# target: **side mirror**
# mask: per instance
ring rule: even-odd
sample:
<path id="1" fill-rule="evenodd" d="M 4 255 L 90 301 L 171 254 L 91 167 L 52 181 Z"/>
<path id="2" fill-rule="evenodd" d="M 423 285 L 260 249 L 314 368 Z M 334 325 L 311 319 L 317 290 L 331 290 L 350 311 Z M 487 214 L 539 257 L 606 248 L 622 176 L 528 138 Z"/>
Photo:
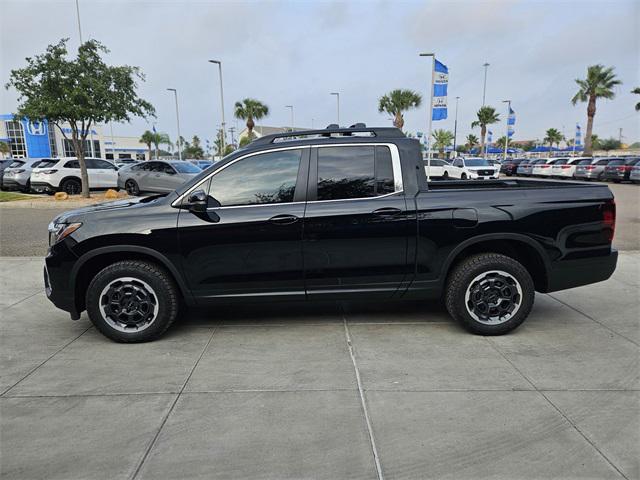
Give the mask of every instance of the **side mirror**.
<path id="1" fill-rule="evenodd" d="M 201 189 L 197 189 L 188 196 L 186 205 L 190 211 L 197 212 L 205 212 L 207 209 L 207 195 L 205 191 Z"/>

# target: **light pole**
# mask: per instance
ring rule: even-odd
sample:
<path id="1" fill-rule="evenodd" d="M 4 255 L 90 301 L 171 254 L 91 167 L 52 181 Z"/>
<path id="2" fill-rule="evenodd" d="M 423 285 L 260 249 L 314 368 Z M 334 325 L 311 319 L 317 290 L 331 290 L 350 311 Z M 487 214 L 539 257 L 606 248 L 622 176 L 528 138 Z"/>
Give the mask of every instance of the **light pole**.
<path id="1" fill-rule="evenodd" d="M 429 94 L 428 123 L 427 145 L 428 150 L 427 155 L 427 181 L 430 182 L 430 170 L 432 154 L 431 144 L 432 126 L 433 104 L 434 83 L 435 61 L 435 53 L 420 53 L 419 55 L 422 57 L 432 57 L 430 90 Z"/>
<path id="2" fill-rule="evenodd" d="M 455 155 L 457 143 L 457 131 L 458 111 L 458 104 L 460 97 L 456 95 L 455 99 L 456 101 L 455 106 L 455 110 L 454 131 L 454 142 L 453 147 L 454 155 Z"/>
<path id="3" fill-rule="evenodd" d="M 209 60 L 210 63 L 217 64 L 219 68 L 220 88 L 221 108 L 222 116 L 221 131 L 222 129 L 221 144 L 221 148 L 220 157 L 224 156 L 225 144 L 225 122 L 224 109 L 223 86 L 223 81 L 222 72 L 221 61 L 215 60 Z"/>
<path id="4" fill-rule="evenodd" d="M 484 82 L 483 93 L 482 106 L 485 106 L 486 90 L 487 78 L 487 74 L 488 68 L 490 65 L 489 63 L 485 63 L 483 64 L 484 70 Z"/>
<path id="5" fill-rule="evenodd" d="M 79 0 L 75 0 L 76 6 L 76 10 L 78 27 L 80 43 L 81 44 L 83 43 L 83 39 L 82 34 L 80 17 L 79 4 Z"/>
<path id="6" fill-rule="evenodd" d="M 509 118 L 511 110 L 511 100 L 503 100 L 502 102 L 507 104 L 507 117 L 506 124 L 507 124 L 506 128 L 505 141 L 504 146 L 503 161 L 507 160 L 506 159 L 508 146 L 509 138 Z"/>
<path id="7" fill-rule="evenodd" d="M 294 109 L 293 105 L 285 105 L 285 108 L 289 108 L 290 109 L 291 121 L 291 131 L 294 131 Z"/>
<path id="8" fill-rule="evenodd" d="M 335 95 L 337 100 L 337 122 L 339 128 L 340 126 L 340 96 L 339 92 L 331 92 L 330 95 Z"/>
<path id="9" fill-rule="evenodd" d="M 179 160 L 182 160 L 181 145 L 180 121 L 179 116 L 178 98 L 177 94 L 177 90 L 174 88 L 167 88 L 168 91 L 172 91 L 174 94 L 175 106 L 176 112 L 177 130 L 177 134 L 178 136 L 177 141 Z"/>

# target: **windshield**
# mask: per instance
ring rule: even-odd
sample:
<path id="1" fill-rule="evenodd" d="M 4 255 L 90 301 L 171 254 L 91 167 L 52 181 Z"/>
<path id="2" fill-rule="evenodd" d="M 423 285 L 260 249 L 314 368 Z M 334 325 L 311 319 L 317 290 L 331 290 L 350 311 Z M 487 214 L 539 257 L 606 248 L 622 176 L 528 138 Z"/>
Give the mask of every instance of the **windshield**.
<path id="1" fill-rule="evenodd" d="M 38 166 L 38 168 L 48 168 L 53 166 L 57 164 L 59 160 L 55 160 L 51 159 L 52 160 L 43 160 Z"/>
<path id="2" fill-rule="evenodd" d="M 593 162 L 590 160 L 582 160 L 577 164 L 582 165 L 589 165 Z"/>
<path id="3" fill-rule="evenodd" d="M 465 159 L 465 165 L 474 167 L 477 166 L 491 166 L 492 164 L 488 161 L 485 159 L 478 158 L 480 159 Z"/>
<path id="4" fill-rule="evenodd" d="M 170 164 L 180 173 L 200 173 L 201 169 L 194 165 L 188 162 L 177 162 Z"/>

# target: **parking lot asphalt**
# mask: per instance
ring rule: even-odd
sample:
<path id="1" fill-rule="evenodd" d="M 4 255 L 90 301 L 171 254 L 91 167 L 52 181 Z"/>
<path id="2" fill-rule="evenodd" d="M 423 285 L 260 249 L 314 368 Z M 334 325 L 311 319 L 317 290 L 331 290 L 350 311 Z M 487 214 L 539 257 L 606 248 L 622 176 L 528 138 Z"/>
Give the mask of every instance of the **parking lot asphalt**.
<path id="1" fill-rule="evenodd" d="M 50 305 L 42 291 L 42 258 L 0 257 L 0 477 L 8 479 L 104 479 L 131 478 L 175 479 L 430 478 L 479 479 L 640 478 L 640 311 L 638 301 L 640 282 L 640 253 L 622 253 L 616 273 L 607 282 L 548 295 L 538 295 L 531 317 L 516 331 L 503 337 L 478 337 L 461 330 L 437 304 L 406 303 L 243 306 L 187 312 L 162 339 L 144 345 L 115 344 L 95 332 L 85 314 L 76 322 Z"/>
<path id="2" fill-rule="evenodd" d="M 0 256 L 45 256 L 47 248 L 47 225 L 54 217 L 63 212 L 77 207 L 63 207 L 53 201 L 37 207 L 26 207 L 13 201 L 11 205 L 0 203 Z M 617 221 L 615 247 L 621 250 L 640 250 L 640 186 L 629 184 L 614 184 L 608 184 L 616 197 L 617 213 Z"/>

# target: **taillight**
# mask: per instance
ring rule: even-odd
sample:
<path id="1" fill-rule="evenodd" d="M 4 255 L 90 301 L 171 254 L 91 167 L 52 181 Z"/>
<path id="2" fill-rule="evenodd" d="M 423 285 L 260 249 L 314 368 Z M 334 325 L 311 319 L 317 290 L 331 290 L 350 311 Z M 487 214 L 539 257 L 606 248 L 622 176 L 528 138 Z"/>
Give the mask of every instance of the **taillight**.
<path id="1" fill-rule="evenodd" d="M 53 174 L 57 172 L 57 169 L 51 169 L 47 170 L 44 170 L 39 173 L 49 174 Z"/>
<path id="2" fill-rule="evenodd" d="M 588 165 L 584 167 L 587 170 L 591 170 L 595 169 L 595 166 L 591 165 Z"/>
<path id="3" fill-rule="evenodd" d="M 16 174 L 25 172 L 25 170 L 23 169 L 17 169 L 19 170 L 15 170 L 12 172 L 16 173 Z"/>
<path id="4" fill-rule="evenodd" d="M 605 228 L 609 231 L 608 236 L 609 243 L 613 240 L 615 231 L 616 215 L 616 209 L 615 200 L 611 199 L 613 200 L 606 201 L 602 208 L 603 215 L 602 220 Z"/>
<path id="5" fill-rule="evenodd" d="M 562 165 L 561 168 L 563 169 L 567 169 L 571 167 L 570 165 Z"/>

